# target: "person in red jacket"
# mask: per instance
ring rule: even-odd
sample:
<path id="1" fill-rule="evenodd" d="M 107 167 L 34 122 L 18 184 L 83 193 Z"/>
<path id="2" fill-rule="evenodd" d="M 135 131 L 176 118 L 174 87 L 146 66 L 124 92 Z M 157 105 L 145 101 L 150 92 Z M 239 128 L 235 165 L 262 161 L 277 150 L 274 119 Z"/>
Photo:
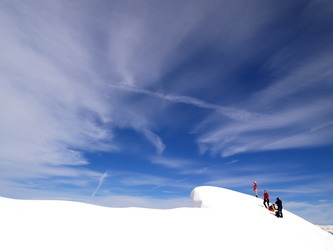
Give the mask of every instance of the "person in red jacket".
<path id="1" fill-rule="evenodd" d="M 256 182 L 257 181 L 254 181 L 253 190 L 256 197 L 258 198 L 258 186 Z"/>
<path id="2" fill-rule="evenodd" d="M 265 208 L 269 208 L 269 195 L 267 191 L 265 189 L 264 192 L 264 200 L 263 205 L 264 203 Z M 267 207 L 266 205 L 267 202 Z"/>

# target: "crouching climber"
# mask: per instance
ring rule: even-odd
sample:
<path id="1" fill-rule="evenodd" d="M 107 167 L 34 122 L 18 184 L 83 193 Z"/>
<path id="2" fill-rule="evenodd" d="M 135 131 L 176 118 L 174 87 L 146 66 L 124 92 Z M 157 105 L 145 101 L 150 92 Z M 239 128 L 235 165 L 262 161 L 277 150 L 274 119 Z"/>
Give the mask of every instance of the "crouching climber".
<path id="1" fill-rule="evenodd" d="M 275 204 L 277 205 L 277 209 L 276 216 L 280 218 L 283 218 L 282 210 L 283 206 L 282 208 L 282 202 L 279 198 L 278 196 L 276 199 L 276 200 Z"/>

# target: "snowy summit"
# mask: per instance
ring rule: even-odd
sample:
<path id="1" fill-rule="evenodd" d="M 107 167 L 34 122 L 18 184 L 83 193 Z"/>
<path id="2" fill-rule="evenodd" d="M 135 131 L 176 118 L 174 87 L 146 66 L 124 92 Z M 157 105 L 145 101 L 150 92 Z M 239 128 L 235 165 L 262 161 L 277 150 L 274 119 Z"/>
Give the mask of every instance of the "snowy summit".
<path id="1" fill-rule="evenodd" d="M 333 237 L 318 227 L 299 217 L 289 212 L 284 210 L 284 218 L 277 218 L 271 212 L 264 208 L 261 199 L 226 189 L 214 187 L 204 186 L 195 188 L 191 194 L 195 208 L 180 208 L 167 210 L 138 208 L 110 208 L 76 202 L 62 201 L 39 201 L 17 200 L 4 198 L 0 199 L 1 222 L 0 231 L 1 236 L 0 249 L 12 250 L 21 249 L 47 250 L 58 249 L 97 249 L 101 250 L 106 249 L 169 249 L 259 249 L 308 249 L 315 250 L 333 249 Z"/>

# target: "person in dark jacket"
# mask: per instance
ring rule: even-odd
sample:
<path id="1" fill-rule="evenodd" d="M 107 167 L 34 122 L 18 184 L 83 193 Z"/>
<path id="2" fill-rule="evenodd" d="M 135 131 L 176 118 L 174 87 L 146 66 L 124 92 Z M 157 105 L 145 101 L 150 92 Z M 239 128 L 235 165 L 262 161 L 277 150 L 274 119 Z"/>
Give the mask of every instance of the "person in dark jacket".
<path id="1" fill-rule="evenodd" d="M 276 203 L 277 207 L 278 211 L 277 210 L 276 216 L 280 218 L 283 218 L 282 210 L 283 206 L 282 208 L 282 202 L 279 198 L 278 196 L 276 199 L 275 205 Z"/>
<path id="2" fill-rule="evenodd" d="M 265 189 L 264 191 L 264 200 L 263 205 L 264 203 L 265 208 L 269 208 L 269 195 Z M 266 205 L 267 203 L 267 207 Z"/>

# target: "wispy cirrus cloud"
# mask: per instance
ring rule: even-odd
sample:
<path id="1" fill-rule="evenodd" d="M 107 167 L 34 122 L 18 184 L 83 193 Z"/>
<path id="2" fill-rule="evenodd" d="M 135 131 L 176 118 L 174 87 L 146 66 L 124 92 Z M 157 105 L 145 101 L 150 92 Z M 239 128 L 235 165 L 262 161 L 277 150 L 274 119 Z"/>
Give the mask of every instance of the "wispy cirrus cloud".
<path id="1" fill-rule="evenodd" d="M 23 150 L 29 148 L 37 153 L 41 147 L 50 152 L 47 159 L 69 159 L 63 162 L 69 164 L 83 164 L 87 162 L 80 150 L 101 150 L 108 151 L 117 150 L 117 145 L 112 144 L 112 127 L 130 128 L 142 133 L 155 147 L 158 153 L 163 153 L 165 146 L 162 139 L 154 130 L 154 114 L 159 113 L 161 104 L 130 101 L 129 95 L 119 93 L 119 89 L 144 94 L 174 103 L 184 103 L 197 107 L 212 110 L 232 119 L 245 121 L 254 119 L 262 113 L 238 108 L 217 105 L 187 95 L 167 94 L 145 90 L 141 87 L 152 86 L 164 74 L 179 64 L 188 60 L 191 53 L 208 44 L 213 48 L 218 49 L 215 43 L 211 45 L 210 38 L 216 36 L 214 30 L 206 29 L 204 25 L 220 18 L 215 11 L 215 6 L 223 6 L 222 10 L 227 14 L 239 12 L 237 4 L 215 2 L 212 6 L 207 6 L 203 1 L 190 6 L 183 2 L 177 2 L 177 6 L 186 6 L 186 11 L 179 11 L 183 8 L 174 8 L 175 3 L 163 3 L 164 8 L 159 7 L 157 13 L 155 4 L 150 3 L 143 8 L 140 4 L 128 6 L 119 2 L 109 3 L 101 1 L 101 5 L 81 4 L 63 2 L 38 4 L 34 1 L 30 4 L 13 1 L 3 3 L 2 45 L 6 47 L 1 57 L 3 72 L 3 104 L 9 103 L 16 109 L 8 110 L 8 105 L 4 105 L 3 111 L 7 125 L 1 129 L 12 135 L 10 139 L 26 137 L 29 142 Z M 250 5 L 245 18 L 251 21 L 245 32 L 236 32 L 223 26 L 216 38 L 233 37 L 232 41 L 226 42 L 229 51 L 237 51 L 242 45 L 240 41 L 252 39 L 254 33 L 262 29 L 270 7 L 260 12 L 262 18 L 250 19 L 257 9 Z M 199 36 L 198 43 L 185 49 L 186 40 Z M 227 22 L 236 22 L 237 26 L 242 27 L 242 22 L 231 15 L 226 15 Z M 24 128 L 18 124 L 29 124 Z M 242 40 L 235 35 L 241 34 Z M 122 83 L 117 87 L 114 82 Z M 232 32 L 233 36 L 224 36 Z M 29 118 L 23 113 L 30 113 Z"/>
<path id="2" fill-rule="evenodd" d="M 126 91 L 133 92 L 146 95 L 168 101 L 172 103 L 181 103 L 185 104 L 192 105 L 199 108 L 208 109 L 218 113 L 219 114 L 235 120 L 246 121 L 262 116 L 261 114 L 248 111 L 236 108 L 226 107 L 210 103 L 191 96 L 183 96 L 167 94 L 166 95 L 161 93 L 148 90 L 131 86 L 127 84 L 110 84 L 109 87 Z"/>
<path id="3" fill-rule="evenodd" d="M 305 25 L 299 36 L 293 36 L 291 40 L 280 37 L 266 42 L 267 48 L 274 47 L 276 42 L 283 42 L 284 46 L 277 50 L 272 49 L 268 55 L 264 56 L 262 50 L 252 49 L 251 39 L 248 44 L 237 43 L 240 52 L 243 46 L 250 52 L 246 53 L 247 58 L 262 58 L 259 70 L 260 73 L 265 72 L 262 77 L 266 80 L 259 84 L 253 82 L 253 89 L 239 101 L 239 97 L 235 95 L 236 102 L 225 105 L 234 116 L 228 115 L 224 118 L 216 114 L 212 114 L 205 118 L 193 131 L 199 134 L 198 143 L 202 153 L 208 151 L 225 156 L 230 156 L 238 153 L 247 152 L 326 145 L 332 143 L 333 132 L 330 126 L 332 114 L 331 101 L 333 92 L 331 84 L 333 78 L 332 63 L 332 37 L 329 32 L 329 24 L 331 20 L 328 9 L 331 9 L 329 4 L 309 2 L 309 6 L 314 5 L 318 9 L 322 9 L 323 17 L 310 14 L 309 7 L 304 12 L 300 12 L 297 21 L 299 25 Z M 265 32 L 256 26 L 258 39 L 266 40 Z M 274 17 L 267 18 L 266 29 L 275 22 Z M 294 26 L 284 30 L 284 34 L 291 36 Z M 316 27 L 324 32 L 318 33 L 309 27 Z M 237 61 L 233 66 L 237 69 L 242 63 Z M 318 131 L 314 128 L 323 128 Z M 231 80 L 225 77 L 225 81 Z M 259 77 L 256 81 L 262 81 Z M 201 107 L 208 107 L 206 104 Z M 230 95 L 234 95 L 231 90 Z M 292 7 L 289 5 L 284 8 Z M 250 78 L 254 75 L 249 74 Z"/>
<path id="4" fill-rule="evenodd" d="M 3 38 L 0 44 L 4 51 L 1 55 L 1 92 L 0 96 L 2 120 L 0 127 L 1 131 L 1 157 L 9 161 L 15 159 L 18 154 L 23 162 L 32 162 L 56 165 L 83 165 L 89 163 L 81 151 L 112 151 L 120 149 L 112 143 L 113 135 L 112 128 L 118 126 L 131 128 L 145 135 L 148 141 L 154 145 L 159 153 L 163 152 L 165 146 L 159 136 L 152 131 L 144 113 L 136 112 L 126 112 L 124 119 L 122 115 L 132 104 L 116 94 L 106 90 L 101 82 L 101 75 L 94 71 L 94 62 L 97 58 L 96 50 L 93 43 L 89 37 L 92 31 L 89 24 L 84 27 L 75 21 L 76 18 L 83 23 L 89 23 L 91 15 L 81 15 L 81 11 L 88 7 L 84 5 L 69 9 L 66 2 L 60 2 L 52 4 L 33 2 L 29 4 L 15 1 L 2 3 L 2 11 L 1 34 Z M 127 49 L 121 38 L 119 42 L 115 39 L 112 44 L 118 44 Z M 122 58 L 118 58 L 108 66 L 119 63 Z M 102 30 L 109 25 L 101 25 Z M 123 17 L 118 21 L 126 21 Z"/>
<path id="5" fill-rule="evenodd" d="M 2 157 L 13 157 L 19 155 L 23 162 L 33 161 L 38 163 L 79 165 L 87 163 L 85 157 L 76 149 L 96 149 L 113 150 L 113 146 L 105 143 L 112 138 L 112 133 L 107 129 L 99 124 L 99 120 L 104 121 L 108 120 L 108 116 L 105 101 L 99 92 L 98 87 L 94 88 L 83 82 L 79 72 L 85 71 L 89 72 L 89 58 L 82 44 L 64 20 L 57 19 L 62 9 L 61 5 L 53 5 L 41 4 L 38 9 L 32 4 L 8 2 L 3 4 L 1 12 L 3 17 L 1 25 L 2 40 L 1 47 L 7 47 L 1 55 L 1 102 L 2 121 L 1 126 L 1 147 Z M 50 26 L 54 27 L 51 32 Z"/>
<path id="6" fill-rule="evenodd" d="M 181 159 L 176 158 L 172 157 L 154 156 L 152 157 L 149 158 L 149 159 L 152 163 L 164 166 L 168 168 L 181 169 L 185 169 L 192 166 L 192 167 L 199 164 L 198 163 L 191 160 Z"/>
<path id="7" fill-rule="evenodd" d="M 247 109 L 262 115 L 253 116 L 246 121 L 222 120 L 217 116 L 213 115 L 199 126 L 197 130 L 202 131 L 198 141 L 199 145 L 203 148 L 209 149 L 224 156 L 228 156 L 242 152 L 261 151 L 277 149 L 299 148 L 325 145 L 333 143 L 333 127 L 331 126 L 333 111 L 331 103 L 331 98 L 333 91 L 329 84 L 333 76 L 333 71 L 329 69 L 331 64 L 331 60 L 322 60 L 321 56 L 314 56 L 312 61 L 299 68 L 290 69 L 289 75 L 270 85 L 263 90 L 256 93 L 241 105 L 246 105 Z M 211 128 L 207 124 L 215 124 Z M 323 93 L 322 89 L 327 89 Z"/>

